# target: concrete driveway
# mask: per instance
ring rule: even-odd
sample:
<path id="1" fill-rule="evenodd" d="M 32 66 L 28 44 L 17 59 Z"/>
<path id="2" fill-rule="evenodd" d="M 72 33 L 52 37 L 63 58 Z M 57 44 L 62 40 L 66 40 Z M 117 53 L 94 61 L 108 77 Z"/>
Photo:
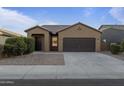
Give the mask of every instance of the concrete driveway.
<path id="1" fill-rule="evenodd" d="M 110 56 L 99 53 L 81 52 L 68 52 L 56 53 L 52 52 L 47 54 L 63 54 L 64 56 L 65 65 L 25 65 L 0 65 L 0 79 L 124 79 L 124 61 L 114 58 Z M 34 55 L 37 54 L 38 54 L 38 53 L 34 53 Z M 39 54 L 41 54 L 43 52 L 39 53 Z"/>

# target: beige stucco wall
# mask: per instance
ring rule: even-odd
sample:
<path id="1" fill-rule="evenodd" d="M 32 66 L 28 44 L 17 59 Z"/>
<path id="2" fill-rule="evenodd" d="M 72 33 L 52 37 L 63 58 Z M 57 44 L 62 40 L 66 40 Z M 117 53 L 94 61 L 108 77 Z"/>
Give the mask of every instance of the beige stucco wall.
<path id="1" fill-rule="evenodd" d="M 100 33 L 95 30 L 89 28 L 83 25 L 79 24 L 76 25 L 63 31 L 61 31 L 58 33 L 59 39 L 58 37 L 59 41 L 58 39 L 59 44 L 57 45 L 59 45 L 58 48 L 59 51 L 63 51 L 63 38 L 67 37 L 70 38 L 68 37 L 79 38 L 96 38 L 96 51 L 100 51 L 100 47 L 101 43 L 100 45 L 101 41 L 101 33 Z M 78 30 L 79 29 L 81 30 Z"/>
<path id="2" fill-rule="evenodd" d="M 0 44 L 3 45 L 4 45 L 7 38 L 10 38 L 6 36 L 0 36 Z"/>
<path id="3" fill-rule="evenodd" d="M 49 38 L 49 32 L 43 29 L 39 28 L 35 28 L 27 32 L 27 36 L 30 37 L 33 35 L 31 34 L 43 34 L 44 36 L 44 51 L 49 51 L 50 49 L 50 38 L 49 40 L 50 36 Z"/>

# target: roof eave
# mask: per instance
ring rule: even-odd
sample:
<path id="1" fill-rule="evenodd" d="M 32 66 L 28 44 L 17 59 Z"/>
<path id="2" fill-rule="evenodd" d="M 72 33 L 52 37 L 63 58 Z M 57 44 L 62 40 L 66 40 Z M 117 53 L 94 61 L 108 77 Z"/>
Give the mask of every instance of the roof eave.
<path id="1" fill-rule="evenodd" d="M 56 33 L 58 33 L 65 30 L 78 24 L 84 25 L 85 26 L 96 31 L 100 33 L 102 33 L 102 32 L 94 28 L 84 24 L 80 22 L 77 23 L 72 25 L 59 31 Z"/>
<path id="2" fill-rule="evenodd" d="M 24 30 L 24 32 L 27 32 L 38 27 L 38 28 L 43 29 L 49 32 L 48 30 L 40 26 L 37 25 L 28 29 Z"/>

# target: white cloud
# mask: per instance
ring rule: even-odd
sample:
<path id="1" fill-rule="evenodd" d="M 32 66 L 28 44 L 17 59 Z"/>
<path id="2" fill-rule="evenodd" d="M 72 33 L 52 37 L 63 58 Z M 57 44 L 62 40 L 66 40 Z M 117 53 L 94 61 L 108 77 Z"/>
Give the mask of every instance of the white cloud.
<path id="1" fill-rule="evenodd" d="M 110 13 L 111 16 L 121 23 L 124 24 L 124 8 L 114 8 L 110 9 L 109 13 Z"/>
<path id="2" fill-rule="evenodd" d="M 48 20 L 44 20 L 47 18 L 42 18 L 42 22 L 38 22 L 40 21 L 38 19 L 38 21 L 34 19 L 29 16 L 23 14 L 17 11 L 4 8 L 0 8 L 0 28 L 4 28 L 12 31 L 18 33 L 26 35 L 27 34 L 23 31 L 26 29 L 31 27 L 35 25 L 38 25 L 40 23 L 40 25 L 45 25 L 43 24 L 50 25 L 57 25 L 58 23 L 54 21 L 50 20 L 46 19 Z"/>
<path id="3" fill-rule="evenodd" d="M 88 17 L 92 15 L 93 13 L 93 8 L 85 8 L 83 12 L 83 15 L 86 17 Z"/>
<path id="4" fill-rule="evenodd" d="M 17 11 L 12 10 L 4 8 L 0 8 L 0 27 L 9 29 L 10 30 L 14 30 L 12 31 L 24 34 L 24 28 L 25 30 L 28 26 L 29 27 L 33 25 L 36 25 L 38 22 L 30 17 L 23 14 Z"/>

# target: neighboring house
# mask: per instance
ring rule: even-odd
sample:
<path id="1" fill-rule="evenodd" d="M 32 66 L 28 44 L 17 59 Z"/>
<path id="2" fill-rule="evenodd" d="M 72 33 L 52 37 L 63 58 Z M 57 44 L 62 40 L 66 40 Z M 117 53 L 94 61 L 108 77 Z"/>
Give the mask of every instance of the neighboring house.
<path id="1" fill-rule="evenodd" d="M 124 25 L 102 25 L 99 29 L 102 33 L 102 41 L 104 41 L 109 44 L 110 43 L 120 43 L 124 38 Z"/>
<path id="2" fill-rule="evenodd" d="M 35 49 L 38 51 L 59 51 L 76 52 L 91 52 L 100 51 L 101 39 L 101 32 L 96 29 L 86 25 L 79 22 L 73 25 L 49 25 L 37 26 L 30 28 L 24 31 L 27 32 L 27 37 L 31 37 L 35 38 Z"/>
<path id="3" fill-rule="evenodd" d="M 22 36 L 22 35 L 9 31 L 4 29 L 0 29 L 0 45 L 3 45 L 5 42 L 7 38 L 12 37 Z"/>

